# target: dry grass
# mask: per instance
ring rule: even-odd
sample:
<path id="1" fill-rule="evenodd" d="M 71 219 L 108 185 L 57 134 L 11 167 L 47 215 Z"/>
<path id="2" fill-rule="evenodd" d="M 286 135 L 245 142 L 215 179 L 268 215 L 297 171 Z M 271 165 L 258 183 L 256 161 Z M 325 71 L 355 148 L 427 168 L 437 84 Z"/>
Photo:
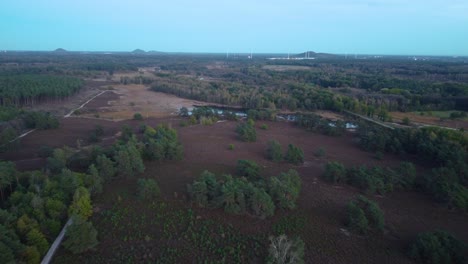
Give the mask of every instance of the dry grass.
<path id="1" fill-rule="evenodd" d="M 138 112 L 142 114 L 144 118 L 153 117 L 167 117 L 175 114 L 182 107 L 191 108 L 194 104 L 201 105 L 206 103 L 181 98 L 168 94 L 150 91 L 148 86 L 131 84 L 132 85 L 114 85 L 114 93 L 119 96 L 114 98 L 105 96 L 96 98 L 94 103 L 85 109 L 89 112 L 82 116 L 93 117 L 97 113 L 100 118 L 116 120 L 132 119 L 134 114 Z"/>

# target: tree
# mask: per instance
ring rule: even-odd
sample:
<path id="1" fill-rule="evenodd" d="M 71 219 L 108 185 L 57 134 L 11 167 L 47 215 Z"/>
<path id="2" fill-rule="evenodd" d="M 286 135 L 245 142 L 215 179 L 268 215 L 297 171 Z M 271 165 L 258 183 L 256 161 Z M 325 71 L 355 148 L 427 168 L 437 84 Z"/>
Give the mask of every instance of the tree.
<path id="1" fill-rule="evenodd" d="M 189 111 L 186 107 L 182 107 L 181 109 L 180 107 L 179 114 L 180 116 L 184 117 L 188 117 L 189 115 Z"/>
<path id="2" fill-rule="evenodd" d="M 299 264 L 304 263 L 304 242 L 298 237 L 292 240 L 288 239 L 284 234 L 277 237 L 270 237 L 270 244 L 268 252 L 269 252 L 267 263 L 272 264 Z"/>
<path id="3" fill-rule="evenodd" d="M 69 215 L 71 216 L 75 216 L 83 218 L 85 220 L 87 220 L 92 214 L 93 213 L 92 208 L 90 195 L 87 189 L 83 187 L 78 187 L 80 188 L 77 188 L 73 197 L 73 199 L 72 203 L 69 208 Z"/>
<path id="4" fill-rule="evenodd" d="M 237 172 L 239 176 L 244 176 L 246 177 L 250 180 L 256 180 L 261 179 L 259 172 L 260 172 L 260 166 L 253 161 L 247 160 L 238 160 L 237 165 Z"/>
<path id="5" fill-rule="evenodd" d="M 103 180 L 101 176 L 99 174 L 98 170 L 94 164 L 93 164 L 89 167 L 88 172 L 89 174 L 84 175 L 87 180 L 86 182 L 85 180 L 85 186 L 87 186 L 91 194 L 95 194 L 102 193 L 103 187 Z"/>
<path id="6" fill-rule="evenodd" d="M 295 202 L 299 196 L 301 188 L 301 180 L 296 170 L 290 170 L 286 173 L 282 173 L 277 177 L 271 177 L 268 184 L 268 192 L 271 196 L 273 200 L 277 203 L 278 207 L 283 208 L 294 209 L 296 206 Z"/>
<path id="7" fill-rule="evenodd" d="M 289 162 L 290 163 L 297 165 L 302 164 L 304 161 L 304 154 L 302 150 L 298 147 L 294 145 L 290 144 L 288 146 L 287 154 L 286 152 L 285 160 Z"/>
<path id="8" fill-rule="evenodd" d="M 143 117 L 141 113 L 135 113 L 133 117 L 134 120 L 143 120 Z"/>
<path id="9" fill-rule="evenodd" d="M 342 163 L 332 161 L 327 163 L 325 169 L 324 178 L 328 181 L 332 182 L 333 183 L 339 183 L 346 182 L 347 179 L 346 174 L 346 169 Z"/>
<path id="10" fill-rule="evenodd" d="M 256 131 L 255 129 L 253 120 L 249 119 L 249 121 L 245 123 L 242 123 L 237 126 L 236 131 L 238 133 L 239 137 L 242 141 L 249 142 L 255 142 L 256 140 Z"/>
<path id="11" fill-rule="evenodd" d="M 150 200 L 158 198 L 160 195 L 160 189 L 157 183 L 154 179 L 139 179 L 138 182 L 138 197 L 143 200 Z"/>
<path id="12" fill-rule="evenodd" d="M 65 239 L 63 243 L 64 247 L 72 252 L 72 253 L 77 254 L 82 253 L 94 248 L 98 244 L 97 237 L 97 232 L 91 222 L 86 222 L 83 218 L 76 217 L 72 219 L 72 224 L 66 228 L 66 232 Z"/>
<path id="13" fill-rule="evenodd" d="M 0 162 L 0 195 L 3 201 L 6 197 L 4 195 L 4 189 L 9 186 L 10 192 L 14 192 L 13 191 L 12 185 L 15 181 L 18 186 L 19 183 L 14 163 L 10 162 Z"/>
<path id="14" fill-rule="evenodd" d="M 260 188 L 255 188 L 254 187 L 252 195 L 248 199 L 249 208 L 253 211 L 254 214 L 262 219 L 266 218 L 267 217 L 273 216 L 275 211 L 275 206 L 273 201 L 271 197 L 264 189 Z"/>
<path id="15" fill-rule="evenodd" d="M 280 162 L 283 158 L 282 150 L 281 146 L 278 141 L 272 140 L 267 143 L 267 158 L 275 162 Z"/>
<path id="16" fill-rule="evenodd" d="M 363 210 L 358 206 L 356 202 L 353 201 L 348 204 L 347 209 L 348 217 L 347 224 L 349 228 L 359 233 L 363 234 L 367 233 L 368 229 L 368 221 Z"/>
<path id="17" fill-rule="evenodd" d="M 211 206 L 215 207 L 219 202 L 214 200 L 219 197 L 221 192 L 219 183 L 216 179 L 216 176 L 212 173 L 208 171 L 204 171 L 197 180 L 194 181 L 193 184 L 188 186 L 188 191 L 194 201 L 201 207 L 206 207 Z"/>
<path id="18" fill-rule="evenodd" d="M 363 196 L 358 196 L 355 200 L 351 201 L 348 205 L 348 219 L 347 223 L 350 228 L 359 233 L 364 234 L 370 229 L 376 230 L 383 233 L 384 225 L 384 217 L 383 213 L 376 203 L 367 199 Z"/>
<path id="19" fill-rule="evenodd" d="M 419 234 L 417 238 L 410 247 L 409 254 L 410 257 L 419 263 L 428 263 L 432 264 L 447 263 L 445 264 L 454 263 L 454 264 L 461 263 L 465 263 L 464 251 L 466 248 L 465 244 L 450 234 L 444 231 L 437 230 L 437 231 Z"/>
<path id="20" fill-rule="evenodd" d="M 41 255 L 45 255 L 47 251 L 49 248 L 49 244 L 42 232 L 37 229 L 32 229 L 27 235 L 27 243 L 28 245 L 36 247 L 39 252 Z"/>
<path id="21" fill-rule="evenodd" d="M 107 158 L 107 156 L 103 155 L 99 155 L 96 160 L 96 167 L 98 171 L 100 176 L 105 180 L 103 181 L 108 181 L 112 179 L 115 175 L 116 173 L 116 169 L 114 166 L 114 164 L 111 159 Z"/>

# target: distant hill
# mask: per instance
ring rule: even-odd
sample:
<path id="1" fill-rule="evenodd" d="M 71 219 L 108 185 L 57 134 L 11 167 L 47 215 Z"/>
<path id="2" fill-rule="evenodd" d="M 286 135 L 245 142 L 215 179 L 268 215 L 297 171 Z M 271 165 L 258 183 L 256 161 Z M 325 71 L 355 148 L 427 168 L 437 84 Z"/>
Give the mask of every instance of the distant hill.
<path id="1" fill-rule="evenodd" d="M 310 58 L 335 58 L 339 57 L 338 55 L 326 53 L 319 53 L 312 51 L 306 51 L 302 53 L 300 53 L 295 55 L 295 57 Z"/>
<path id="2" fill-rule="evenodd" d="M 140 49 L 135 49 L 135 50 L 131 52 L 133 53 L 146 53 L 144 50 Z"/>
<path id="3" fill-rule="evenodd" d="M 58 49 L 54 50 L 54 52 L 60 52 L 63 53 L 68 51 L 62 48 L 56 48 Z"/>

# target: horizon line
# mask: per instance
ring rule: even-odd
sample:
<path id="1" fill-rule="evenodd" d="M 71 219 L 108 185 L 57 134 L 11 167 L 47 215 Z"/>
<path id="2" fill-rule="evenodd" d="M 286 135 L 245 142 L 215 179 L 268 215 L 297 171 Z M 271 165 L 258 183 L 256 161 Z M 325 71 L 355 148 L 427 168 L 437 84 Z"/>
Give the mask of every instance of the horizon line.
<path id="1" fill-rule="evenodd" d="M 26 50 L 28 49 L 14 50 L 0 49 L 0 54 L 4 53 L 13 52 L 37 52 L 64 53 L 70 52 L 71 53 L 133 53 L 142 54 L 155 53 L 178 54 L 221 54 L 225 55 L 227 52 L 215 51 L 171 51 L 149 50 L 148 51 L 138 48 L 130 51 L 126 50 L 113 50 L 69 50 L 62 48 L 58 48 L 54 50 Z M 468 54 L 464 55 L 447 54 L 445 55 L 440 54 L 436 55 L 420 54 L 403 54 L 391 53 L 387 54 L 383 53 L 339 53 L 321 52 L 317 52 L 310 50 L 307 50 L 295 53 L 294 51 L 294 55 L 300 54 L 308 52 L 313 52 L 317 54 L 333 55 L 346 56 L 350 57 L 351 59 L 356 56 L 405 56 L 436 57 L 468 57 Z M 248 52 L 244 51 L 240 52 L 234 52 L 230 51 L 229 54 L 285 54 L 291 54 L 292 52 Z M 58 49 L 62 49 L 65 51 L 55 51 Z M 133 52 L 136 50 L 141 50 L 141 52 Z"/>

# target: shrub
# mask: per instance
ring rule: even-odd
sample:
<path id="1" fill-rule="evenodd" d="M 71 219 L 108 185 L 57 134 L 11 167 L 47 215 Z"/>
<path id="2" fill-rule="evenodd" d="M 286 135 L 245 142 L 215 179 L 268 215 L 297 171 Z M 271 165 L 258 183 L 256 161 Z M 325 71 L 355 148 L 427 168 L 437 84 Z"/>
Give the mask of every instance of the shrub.
<path id="1" fill-rule="evenodd" d="M 256 140 L 256 131 L 254 126 L 254 122 L 250 119 L 249 120 L 247 123 L 242 123 L 237 126 L 236 131 L 238 133 L 239 137 L 242 141 L 249 142 L 255 142 Z"/>
<path id="2" fill-rule="evenodd" d="M 267 143 L 267 158 L 275 162 L 280 162 L 282 159 L 283 158 L 281 146 L 277 141 L 273 140 L 272 140 Z"/>
<path id="3" fill-rule="evenodd" d="M 326 154 L 326 152 L 324 148 L 320 148 L 318 149 L 314 152 L 314 155 L 317 157 L 324 157 Z"/>
<path id="4" fill-rule="evenodd" d="M 73 223 L 67 227 L 67 230 L 63 244 L 64 247 L 73 253 L 76 254 L 82 253 L 89 250 L 93 248 L 98 244 L 97 237 L 97 232 L 91 222 L 87 222 L 80 218 L 73 218 Z"/>
<path id="5" fill-rule="evenodd" d="M 285 160 L 289 162 L 290 163 L 297 165 L 302 164 L 304 161 L 304 155 L 303 150 L 296 146 L 291 144 L 289 144 L 288 147 L 287 154 L 286 152 Z"/>
<path id="6" fill-rule="evenodd" d="M 402 120 L 402 123 L 405 125 L 410 125 L 410 123 L 411 123 L 409 118 L 408 117 L 404 117 Z"/>
<path id="7" fill-rule="evenodd" d="M 375 159 L 378 160 L 382 160 L 384 158 L 384 154 L 380 151 L 377 151 L 374 156 Z"/>
<path id="8" fill-rule="evenodd" d="M 459 183 L 458 175 L 452 168 L 442 167 L 441 168 L 433 169 L 431 173 L 424 178 L 424 184 L 426 191 L 430 192 L 435 199 L 437 201 L 445 203 L 450 207 L 453 207 L 468 211 L 468 189 Z"/>
<path id="9" fill-rule="evenodd" d="M 234 150 L 235 146 L 234 144 L 229 144 L 229 148 L 228 146 L 229 150 Z"/>
<path id="10" fill-rule="evenodd" d="M 396 180 L 394 184 L 397 187 L 403 189 L 411 189 L 414 185 L 416 177 L 416 170 L 414 165 L 410 162 L 401 162 L 396 170 L 397 174 Z"/>
<path id="11" fill-rule="evenodd" d="M 347 226 L 354 231 L 363 234 L 367 233 L 368 229 L 368 221 L 363 210 L 359 207 L 355 201 L 353 201 L 348 204 L 347 209 L 348 218 L 347 222 Z"/>
<path id="12" fill-rule="evenodd" d="M 450 234 L 444 231 L 433 231 L 435 232 L 430 232 L 419 234 L 415 242 L 411 246 L 409 252 L 410 257 L 419 263 L 432 263 L 436 264 L 443 263 L 465 263 L 464 252 L 466 245 L 462 242 L 458 240 Z"/>
<path id="13" fill-rule="evenodd" d="M 384 217 L 383 213 L 376 203 L 367 199 L 363 196 L 358 196 L 358 198 L 350 202 L 347 209 L 348 213 L 348 217 L 347 224 L 351 229 L 359 233 L 364 234 L 370 229 L 378 231 L 383 233 L 384 225 Z"/>
<path id="14" fill-rule="evenodd" d="M 43 145 L 43 146 L 40 147 L 38 153 L 39 157 L 43 158 L 47 158 L 52 156 L 54 151 L 54 149 L 48 146 Z"/>
<path id="15" fill-rule="evenodd" d="M 342 182 L 346 182 L 347 178 L 346 171 L 346 169 L 343 164 L 342 164 L 338 162 L 328 162 L 326 165 L 325 169 L 324 178 L 328 181 L 335 183 Z"/>
<path id="16" fill-rule="evenodd" d="M 197 180 L 194 181 L 193 184 L 188 186 L 188 191 L 193 200 L 201 207 L 207 207 L 211 205 L 215 205 L 216 203 L 215 198 L 219 197 L 220 191 L 220 186 L 216 179 L 216 176 L 212 173 L 208 171 L 204 171 Z"/>
<path id="17" fill-rule="evenodd" d="M 269 127 L 265 124 L 263 124 L 259 127 L 263 130 L 267 130 L 268 128 Z"/>
<path id="18" fill-rule="evenodd" d="M 251 196 L 248 201 L 250 209 L 252 210 L 255 215 L 263 219 L 274 215 L 275 207 L 274 203 L 270 195 L 263 189 L 259 188 L 255 188 Z"/>
<path id="19" fill-rule="evenodd" d="M 286 235 L 281 235 L 277 237 L 270 237 L 270 244 L 268 252 L 269 252 L 267 263 L 272 264 L 295 263 L 299 264 L 304 263 L 304 242 L 298 237 L 292 240 L 288 239 Z"/>
<path id="20" fill-rule="evenodd" d="M 260 179 L 260 174 L 259 176 L 260 169 L 259 164 L 258 166 L 255 162 L 248 160 L 238 160 L 237 167 L 237 172 L 239 176 L 244 176 L 248 178 L 250 180 L 256 180 Z"/>
<path id="21" fill-rule="evenodd" d="M 77 188 L 74 194 L 72 203 L 70 206 L 69 211 L 69 215 L 72 216 L 77 216 L 86 220 L 91 216 L 93 212 L 92 209 L 91 200 L 89 192 L 87 189 L 83 187 L 78 187 L 80 188 Z"/>
<path id="22" fill-rule="evenodd" d="M 160 195 L 160 189 L 156 181 L 152 179 L 139 179 L 137 185 L 138 183 L 138 197 L 143 200 L 149 200 L 158 198 Z"/>
<path id="23" fill-rule="evenodd" d="M 290 170 L 286 173 L 281 173 L 279 177 L 270 177 L 268 185 L 269 189 L 269 193 L 273 199 L 278 205 L 278 207 L 283 208 L 293 209 L 297 206 L 295 203 L 300 193 L 301 187 L 301 180 L 296 170 Z"/>
<path id="24" fill-rule="evenodd" d="M 183 117 L 187 117 L 189 116 L 189 112 L 188 108 L 184 107 L 182 107 L 181 109 L 180 107 L 179 114 L 179 115 Z"/>
<path id="25" fill-rule="evenodd" d="M 141 113 L 135 113 L 133 117 L 134 120 L 143 120 L 143 117 Z"/>

